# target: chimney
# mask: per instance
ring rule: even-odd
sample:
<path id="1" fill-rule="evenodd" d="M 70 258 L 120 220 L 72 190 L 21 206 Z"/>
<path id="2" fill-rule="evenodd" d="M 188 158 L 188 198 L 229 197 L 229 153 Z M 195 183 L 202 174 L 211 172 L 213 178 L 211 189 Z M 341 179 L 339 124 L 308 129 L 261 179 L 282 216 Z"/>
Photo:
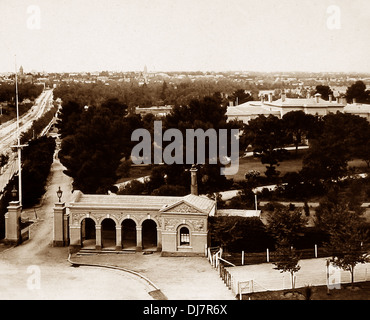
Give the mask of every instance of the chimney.
<path id="1" fill-rule="evenodd" d="M 339 105 L 340 101 L 340 97 L 338 95 L 336 98 L 336 101 Z"/>
<path id="2" fill-rule="evenodd" d="M 353 104 L 356 104 L 357 102 L 356 98 L 353 98 Z"/>
<path id="3" fill-rule="evenodd" d="M 192 168 L 190 169 L 191 175 L 191 194 L 194 195 L 198 196 L 197 176 L 197 171 L 198 171 L 195 165 L 193 164 Z"/>
<path id="4" fill-rule="evenodd" d="M 321 96 L 321 94 L 317 93 L 315 95 L 315 99 L 316 103 L 319 103 L 319 100 Z"/>
<path id="5" fill-rule="evenodd" d="M 271 103 L 272 101 L 272 92 L 269 92 L 268 97 L 268 102 Z"/>
<path id="6" fill-rule="evenodd" d="M 262 94 L 260 98 L 261 98 L 261 104 L 265 104 L 264 103 L 265 98 L 263 94 Z"/>
<path id="7" fill-rule="evenodd" d="M 232 107 L 234 106 L 233 101 L 229 101 L 229 106 Z"/>
<path id="8" fill-rule="evenodd" d="M 285 102 L 286 98 L 286 93 L 284 92 L 281 93 L 281 98 L 282 102 Z"/>
<path id="9" fill-rule="evenodd" d="M 333 99 L 333 95 L 331 94 L 329 94 L 329 102 L 331 103 Z"/>
<path id="10" fill-rule="evenodd" d="M 308 91 L 306 95 L 306 98 L 309 99 L 311 98 L 310 92 Z"/>

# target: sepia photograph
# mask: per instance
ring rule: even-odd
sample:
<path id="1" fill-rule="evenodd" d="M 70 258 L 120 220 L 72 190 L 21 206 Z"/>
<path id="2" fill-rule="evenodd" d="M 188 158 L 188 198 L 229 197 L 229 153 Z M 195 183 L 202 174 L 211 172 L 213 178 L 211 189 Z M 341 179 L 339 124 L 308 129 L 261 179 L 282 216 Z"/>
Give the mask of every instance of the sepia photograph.
<path id="1" fill-rule="evenodd" d="M 370 300 L 370 0 L 0 0 L 0 245 L 0 300 L 115 300 L 134 312 L 130 319 L 221 317 L 231 319 L 252 300 L 275 301 L 320 300 Z"/>

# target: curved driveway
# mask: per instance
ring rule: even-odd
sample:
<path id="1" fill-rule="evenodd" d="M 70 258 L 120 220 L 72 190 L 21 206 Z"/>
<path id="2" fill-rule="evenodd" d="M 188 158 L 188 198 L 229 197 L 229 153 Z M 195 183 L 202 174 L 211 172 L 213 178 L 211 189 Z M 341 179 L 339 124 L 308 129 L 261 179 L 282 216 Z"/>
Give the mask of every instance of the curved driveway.
<path id="1" fill-rule="evenodd" d="M 68 202 L 71 196 L 72 180 L 62 173 L 65 168 L 56 159 L 52 165 L 46 192 L 39 207 L 22 213 L 22 217 L 28 217 L 35 220 L 31 228 L 30 240 L 17 247 L 4 250 L 0 253 L 0 299 L 116 299 L 130 300 L 135 299 L 152 299 L 148 292 L 154 290 L 146 282 L 133 275 L 116 270 L 88 267 L 72 267 L 68 260 L 68 248 L 60 248 L 52 247 L 53 215 L 53 206 L 57 200 L 56 191 L 60 185 L 63 192 L 62 201 Z"/>

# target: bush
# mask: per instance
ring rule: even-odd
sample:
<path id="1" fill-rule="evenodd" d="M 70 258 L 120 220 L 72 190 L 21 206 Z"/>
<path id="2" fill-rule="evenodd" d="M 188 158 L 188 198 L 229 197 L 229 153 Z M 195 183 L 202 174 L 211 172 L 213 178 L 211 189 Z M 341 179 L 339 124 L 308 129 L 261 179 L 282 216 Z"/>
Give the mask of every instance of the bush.
<path id="1" fill-rule="evenodd" d="M 152 193 L 152 195 L 159 196 L 184 196 L 188 194 L 188 190 L 185 187 L 176 185 L 164 185 L 159 188 L 155 189 Z"/>
<path id="2" fill-rule="evenodd" d="M 209 217 L 209 229 L 211 240 L 211 246 L 222 246 L 230 252 L 237 252 L 244 250 L 251 252 L 258 252 L 263 251 L 268 247 L 273 247 L 273 240 L 267 233 L 263 224 L 259 218 L 255 217 L 250 218 L 235 216 L 220 216 L 218 217 Z"/>

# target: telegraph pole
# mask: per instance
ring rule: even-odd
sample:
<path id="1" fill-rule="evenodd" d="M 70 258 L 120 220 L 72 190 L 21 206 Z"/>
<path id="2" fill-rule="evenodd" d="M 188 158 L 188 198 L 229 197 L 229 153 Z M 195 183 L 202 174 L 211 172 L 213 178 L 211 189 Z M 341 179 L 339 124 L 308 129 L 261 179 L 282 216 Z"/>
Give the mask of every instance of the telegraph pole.
<path id="1" fill-rule="evenodd" d="M 17 78 L 17 74 L 16 55 L 15 58 L 15 80 L 16 102 L 17 128 L 17 144 L 18 145 L 12 146 L 17 148 L 18 156 L 18 186 L 19 202 L 22 207 L 22 183 L 21 164 L 21 148 L 25 146 L 20 144 L 20 137 L 19 122 L 19 118 L 18 97 L 18 91 Z"/>

